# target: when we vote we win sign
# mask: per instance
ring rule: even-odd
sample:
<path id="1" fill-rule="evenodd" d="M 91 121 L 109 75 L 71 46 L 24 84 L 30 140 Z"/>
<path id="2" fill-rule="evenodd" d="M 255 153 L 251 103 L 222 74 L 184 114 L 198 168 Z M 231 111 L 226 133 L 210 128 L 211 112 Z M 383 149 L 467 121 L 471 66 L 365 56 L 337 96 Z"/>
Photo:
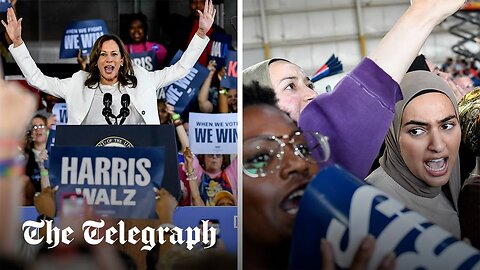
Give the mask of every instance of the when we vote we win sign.
<path id="1" fill-rule="evenodd" d="M 238 136 L 237 131 L 238 125 L 237 114 L 235 113 L 212 114 L 204 113 L 189 113 L 189 128 L 190 132 L 189 141 L 192 152 L 196 154 L 237 154 L 237 142 Z"/>

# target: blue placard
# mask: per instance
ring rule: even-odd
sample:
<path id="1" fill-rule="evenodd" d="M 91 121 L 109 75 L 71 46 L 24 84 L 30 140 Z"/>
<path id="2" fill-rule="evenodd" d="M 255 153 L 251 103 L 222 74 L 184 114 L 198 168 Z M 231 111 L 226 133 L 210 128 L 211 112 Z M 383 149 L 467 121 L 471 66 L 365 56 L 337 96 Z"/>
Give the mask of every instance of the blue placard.
<path id="1" fill-rule="evenodd" d="M 56 117 L 56 125 L 66 125 L 68 122 L 68 118 L 67 107 L 66 103 L 56 103 L 52 109 L 52 115 L 53 113 Z"/>
<path id="2" fill-rule="evenodd" d="M 22 223 L 28 220 L 36 220 L 39 214 L 34 206 L 24 206 L 20 207 L 20 220 Z"/>
<path id="3" fill-rule="evenodd" d="M 176 113 L 181 114 L 188 106 L 192 100 L 196 98 L 198 92 L 206 78 L 209 72 L 207 68 L 197 63 L 196 63 L 189 73 L 183 78 L 176 81 L 168 86 L 164 88 L 165 90 L 167 103 L 173 105 Z M 170 64 L 171 66 L 178 61 L 183 53 L 180 49 L 175 55 Z"/>
<path id="4" fill-rule="evenodd" d="M 220 231 L 217 231 L 217 244 L 219 239 L 221 239 L 225 245 L 226 251 L 236 254 L 237 250 L 237 207 L 235 206 L 198 207 L 194 206 L 195 207 L 177 207 L 173 217 L 175 226 L 177 226 L 181 228 L 194 227 L 198 226 L 201 220 L 208 220 L 219 225 Z"/>
<path id="5" fill-rule="evenodd" d="M 0 0 L 0 12 L 6 12 L 8 8 L 12 7 L 11 3 L 7 0 Z"/>
<path id="6" fill-rule="evenodd" d="M 480 255 L 476 249 L 457 239 L 449 233 L 438 226 L 433 224 L 417 213 L 408 209 L 401 203 L 382 191 L 365 183 L 351 174 L 337 166 L 329 166 L 321 170 L 305 190 L 295 222 L 291 250 L 290 269 L 321 269 L 320 246 L 321 239 L 326 239 L 332 246 L 337 269 L 348 269 L 351 264 L 363 238 L 370 234 L 376 239 L 375 249 L 369 261 L 368 269 L 377 269 L 383 258 L 390 253 L 394 253 L 396 257 L 396 268 L 401 269 L 471 269 L 480 267 Z"/>
<path id="7" fill-rule="evenodd" d="M 208 55 L 209 60 L 212 59 L 216 61 L 217 63 L 217 69 L 221 68 L 221 67 L 225 66 L 228 51 L 231 46 L 232 40 L 232 36 L 227 34 L 217 32 L 213 32 L 210 38 L 212 44 L 211 49 Z"/>
<path id="8" fill-rule="evenodd" d="M 78 54 L 78 50 L 82 50 L 82 55 L 88 55 L 96 40 L 101 36 L 108 33 L 108 29 L 104 20 L 97 19 L 93 20 L 76 21 L 68 24 L 65 29 L 60 49 L 60 58 L 76 58 Z"/>
<path id="9" fill-rule="evenodd" d="M 226 63 L 226 76 L 222 78 L 220 82 L 220 86 L 223 87 L 228 88 L 237 89 L 237 52 L 235 51 L 229 51 L 227 52 Z"/>
<path id="10" fill-rule="evenodd" d="M 46 147 L 47 152 L 50 153 L 51 151 L 51 149 L 55 144 L 56 126 L 52 126 L 52 129 L 49 130 L 47 142 Z M 47 169 L 50 167 L 45 164 L 45 166 Z"/>
<path id="11" fill-rule="evenodd" d="M 157 218 L 155 211 L 155 194 L 152 187 L 160 188 L 163 179 L 165 151 L 163 146 L 159 147 L 137 147 L 133 148 L 111 147 L 79 147 L 53 146 L 50 155 L 50 178 L 52 186 L 59 186 L 57 193 L 57 205 L 61 205 L 60 200 L 63 193 L 81 193 L 97 215 L 119 218 Z"/>
<path id="12" fill-rule="evenodd" d="M 238 122 L 237 113 L 220 114 L 198 113 L 189 113 L 189 144 L 193 153 L 200 154 L 237 154 L 237 148 L 238 132 L 237 134 Z"/>
<path id="13" fill-rule="evenodd" d="M 154 49 L 149 51 L 134 53 L 130 53 L 130 57 L 132 60 L 132 62 L 144 68 L 149 71 L 157 70 L 158 69 L 158 65 L 156 57 L 156 53 Z"/>

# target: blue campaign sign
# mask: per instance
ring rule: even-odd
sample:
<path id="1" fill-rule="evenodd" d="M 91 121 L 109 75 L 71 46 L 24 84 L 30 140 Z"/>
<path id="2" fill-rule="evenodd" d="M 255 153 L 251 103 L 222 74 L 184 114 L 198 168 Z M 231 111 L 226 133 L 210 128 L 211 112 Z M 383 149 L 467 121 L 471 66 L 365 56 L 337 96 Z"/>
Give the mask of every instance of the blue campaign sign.
<path id="1" fill-rule="evenodd" d="M 57 205 L 62 206 L 60 201 L 62 194 L 72 193 L 83 194 L 88 205 L 92 206 L 94 213 L 100 216 L 106 216 L 118 218 L 134 218 L 138 219 L 149 218 L 157 218 L 155 211 L 155 194 L 152 188 L 161 186 L 164 175 L 165 147 L 136 147 L 132 148 L 112 147 L 81 147 L 53 146 L 50 155 L 50 178 L 52 186 L 59 186 L 57 193 Z"/>
<path id="2" fill-rule="evenodd" d="M 221 68 L 221 67 L 225 66 L 227 55 L 228 50 L 231 46 L 232 40 L 232 36 L 227 34 L 217 32 L 213 32 L 211 36 L 210 37 L 212 44 L 210 53 L 208 54 L 209 58 L 210 59 L 214 59 L 217 63 L 217 69 Z"/>
<path id="3" fill-rule="evenodd" d="M 222 241 L 225 247 L 228 252 L 236 254 L 237 250 L 237 219 L 237 207 L 235 206 L 198 207 L 184 206 L 186 207 L 177 207 L 173 217 L 175 226 L 182 228 L 192 227 L 193 228 L 200 225 L 202 220 L 209 220 L 211 225 L 217 228 L 217 242 L 216 246 L 219 245 L 218 239 Z M 186 234 L 185 230 L 183 234 Z"/>
<path id="4" fill-rule="evenodd" d="M 65 30 L 60 49 L 60 58 L 75 58 L 78 54 L 78 50 L 81 50 L 83 55 L 89 54 L 92 47 L 96 40 L 101 36 L 108 33 L 108 30 L 105 21 L 100 19 L 94 20 L 76 21 L 68 24 Z"/>
<path id="5" fill-rule="evenodd" d="M 181 114 L 188 106 L 192 100 L 192 99 L 196 98 L 198 92 L 206 78 L 209 72 L 207 68 L 197 63 L 184 78 L 180 79 L 165 87 L 166 99 L 169 104 L 173 105 L 176 113 Z M 171 66 L 178 61 L 183 53 L 180 49 L 175 55 L 170 64 Z"/>
<path id="6" fill-rule="evenodd" d="M 307 187 L 301 200 L 294 227 L 290 258 L 290 269 L 320 269 L 322 264 L 320 256 L 320 239 L 325 239 L 331 244 L 337 269 L 348 269 L 356 253 L 363 238 L 370 234 L 376 239 L 375 249 L 369 261 L 368 269 L 377 269 L 383 259 L 387 254 L 392 253 L 396 255 L 396 268 L 401 269 L 480 269 L 480 252 L 464 242 L 457 239 L 452 235 L 438 226 L 433 224 L 421 215 L 408 209 L 401 203 L 382 191 L 373 186 L 369 185 L 338 166 L 329 166 L 322 169 L 314 178 Z"/>
<path id="7" fill-rule="evenodd" d="M 226 76 L 222 78 L 223 79 L 219 82 L 221 87 L 237 89 L 237 52 L 235 51 L 229 51 L 227 52 L 226 63 Z"/>
<path id="8" fill-rule="evenodd" d="M 154 50 L 150 50 L 152 51 L 148 51 L 136 53 L 130 53 L 130 57 L 135 64 L 144 68 L 149 71 L 153 71 L 158 69 L 157 59 L 156 58 L 156 54 Z"/>
<path id="9" fill-rule="evenodd" d="M 0 0 L 0 12 L 6 12 L 8 8 L 12 6 L 11 3 L 7 0 Z"/>
<path id="10" fill-rule="evenodd" d="M 28 220 L 36 220 L 39 215 L 39 214 L 34 206 L 23 206 L 21 207 L 20 208 L 20 220 L 22 223 Z"/>
<path id="11" fill-rule="evenodd" d="M 52 109 L 52 115 L 53 113 L 56 117 L 56 125 L 66 125 L 68 122 L 67 106 L 66 103 L 56 103 Z"/>

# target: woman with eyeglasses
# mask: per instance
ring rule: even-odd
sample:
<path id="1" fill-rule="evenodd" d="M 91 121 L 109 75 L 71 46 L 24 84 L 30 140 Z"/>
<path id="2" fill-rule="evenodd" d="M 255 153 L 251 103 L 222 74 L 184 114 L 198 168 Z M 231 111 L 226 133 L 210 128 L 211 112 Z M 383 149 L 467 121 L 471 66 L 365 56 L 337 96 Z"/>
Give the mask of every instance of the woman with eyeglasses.
<path id="1" fill-rule="evenodd" d="M 287 269 L 294 222 L 304 190 L 312 178 L 329 157 L 330 149 L 328 142 L 324 136 L 316 132 L 302 132 L 297 126 L 295 121 L 277 107 L 275 94 L 272 90 L 256 86 L 244 86 L 243 97 L 243 234 L 243 255 L 244 269 Z M 350 269 L 365 269 L 374 250 L 375 242 L 372 237 L 366 237 L 361 244 L 362 248 L 357 251 L 355 258 Z M 332 248 L 325 240 L 318 243 L 322 251 L 322 269 L 334 269 Z M 393 269 L 395 265 L 393 256 L 386 256 L 379 269 Z M 320 160 L 315 160 L 313 156 L 324 157 Z"/>
<path id="2" fill-rule="evenodd" d="M 199 18 L 198 28 L 187 49 L 178 62 L 167 68 L 151 72 L 140 67 L 132 62 L 124 45 L 118 36 L 109 34 L 104 35 L 97 39 L 91 50 L 89 71 L 77 71 L 70 78 L 62 79 L 55 78 L 44 75 L 35 64 L 22 38 L 22 19 L 17 19 L 12 7 L 7 10 L 6 22 L 1 21 L 13 43 L 9 48 L 12 55 L 29 84 L 38 89 L 49 94 L 65 99 L 67 104 L 69 124 L 95 124 L 102 125 L 115 123 L 136 124 L 160 124 L 157 109 L 157 90 L 185 76 L 194 65 L 207 45 L 209 40 L 207 33 L 212 25 L 216 11 L 211 0 L 205 0 L 203 12 L 198 10 Z"/>
<path id="3" fill-rule="evenodd" d="M 48 177 L 48 171 L 45 167 L 44 163 L 48 158 L 48 154 L 46 148 L 48 138 L 47 131 L 47 119 L 42 115 L 36 114 L 31 121 L 31 128 L 27 135 L 27 141 L 25 149 L 25 154 L 27 155 L 26 174 L 30 179 L 31 186 L 33 187 L 33 191 L 27 188 L 28 191 L 26 197 L 28 201 L 28 204 L 33 204 L 33 193 L 41 191 L 41 181 L 42 177 Z"/>

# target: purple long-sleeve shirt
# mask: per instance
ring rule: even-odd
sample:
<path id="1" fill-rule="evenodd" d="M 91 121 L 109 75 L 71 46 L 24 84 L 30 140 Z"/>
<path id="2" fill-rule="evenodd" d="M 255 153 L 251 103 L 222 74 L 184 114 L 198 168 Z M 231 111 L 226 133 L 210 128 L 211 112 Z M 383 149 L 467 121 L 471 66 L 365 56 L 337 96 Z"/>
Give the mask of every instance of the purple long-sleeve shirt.
<path id="1" fill-rule="evenodd" d="M 403 98 L 399 85 L 386 73 L 370 59 L 365 58 L 355 69 L 339 82 L 332 93 L 320 95 L 305 108 L 300 115 L 299 124 L 300 128 L 305 131 L 317 131 L 329 137 L 331 155 L 328 164 L 338 164 L 362 179 L 366 177 L 378 153 L 393 119 L 395 103 Z"/>

